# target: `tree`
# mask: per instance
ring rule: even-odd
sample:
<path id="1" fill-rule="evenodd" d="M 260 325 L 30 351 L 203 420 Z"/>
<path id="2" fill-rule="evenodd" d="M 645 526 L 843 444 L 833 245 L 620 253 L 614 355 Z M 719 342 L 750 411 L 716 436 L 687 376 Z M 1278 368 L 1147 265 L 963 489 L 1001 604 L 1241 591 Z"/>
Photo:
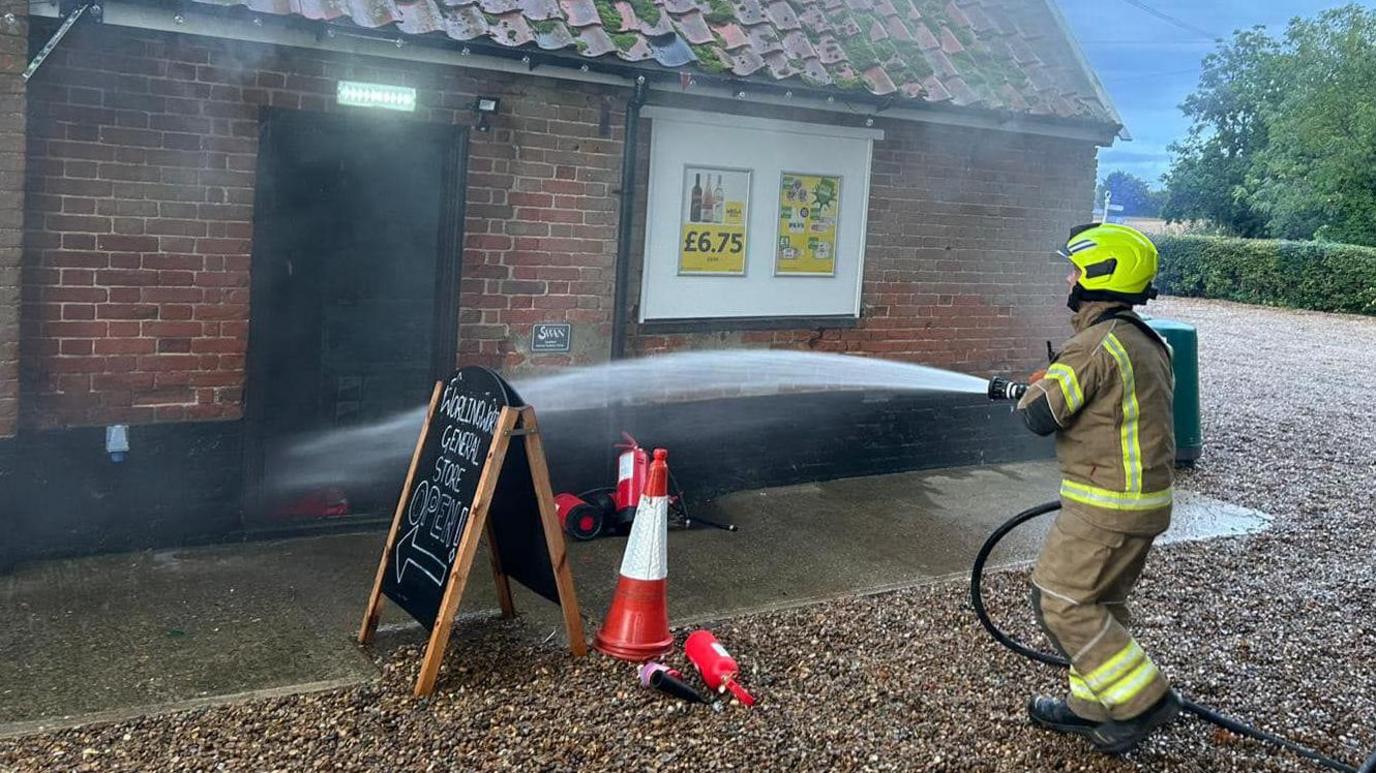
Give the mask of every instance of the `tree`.
<path id="1" fill-rule="evenodd" d="M 1272 234 L 1286 238 L 1322 238 L 1376 247 L 1376 109 L 1371 102 L 1376 93 L 1376 12 L 1349 6 L 1325 12 L 1312 21 L 1295 20 L 1287 30 L 1284 63 L 1288 87 L 1273 109 L 1268 128 L 1268 145 L 1254 164 L 1247 183 L 1253 205 L 1266 214 Z"/>
<path id="2" fill-rule="evenodd" d="M 1254 237 L 1266 235 L 1266 217 L 1250 203 L 1244 186 L 1258 153 L 1266 147 L 1268 135 L 1265 115 L 1278 97 L 1279 83 L 1275 73 L 1279 45 L 1259 27 L 1235 33 L 1232 41 L 1204 58 L 1199 85 L 1180 107 L 1193 122 L 1186 137 L 1169 147 L 1175 158 L 1165 178 L 1167 193 L 1163 214 L 1169 220 L 1209 219 L 1235 235 Z"/>
<path id="3" fill-rule="evenodd" d="M 1122 214 L 1130 216 L 1155 217 L 1159 212 L 1159 206 L 1153 192 L 1145 181 L 1134 175 L 1121 171 L 1114 171 L 1100 182 L 1096 195 L 1096 206 L 1101 205 L 1106 192 L 1111 194 L 1112 204 L 1124 206 Z"/>
<path id="4" fill-rule="evenodd" d="M 1322 238 L 1376 246 L 1376 112 L 1371 95 L 1376 94 L 1376 11 L 1349 4 L 1309 20 L 1293 19 L 1282 40 L 1273 39 L 1260 28 L 1240 32 L 1204 60 L 1199 85 L 1181 107 L 1193 122 L 1186 137 L 1170 147 L 1175 156 L 1166 180 L 1168 194 L 1163 214 L 1170 220 L 1209 219 L 1230 233 L 1243 236 L 1273 236 L 1298 239 Z"/>

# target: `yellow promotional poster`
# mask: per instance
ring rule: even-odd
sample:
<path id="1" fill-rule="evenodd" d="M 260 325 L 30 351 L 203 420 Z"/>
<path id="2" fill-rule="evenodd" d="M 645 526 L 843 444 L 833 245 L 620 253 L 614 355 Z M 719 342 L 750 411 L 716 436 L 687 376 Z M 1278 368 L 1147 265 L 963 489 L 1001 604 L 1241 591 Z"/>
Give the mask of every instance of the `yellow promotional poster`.
<path id="1" fill-rule="evenodd" d="M 781 275 L 834 276 L 836 264 L 836 241 L 841 181 L 840 177 L 783 173 L 779 199 L 779 221 L 775 273 Z"/>
<path id="2" fill-rule="evenodd" d="M 750 171 L 687 166 L 683 189 L 679 254 L 679 274 L 740 275 L 745 274 Z"/>

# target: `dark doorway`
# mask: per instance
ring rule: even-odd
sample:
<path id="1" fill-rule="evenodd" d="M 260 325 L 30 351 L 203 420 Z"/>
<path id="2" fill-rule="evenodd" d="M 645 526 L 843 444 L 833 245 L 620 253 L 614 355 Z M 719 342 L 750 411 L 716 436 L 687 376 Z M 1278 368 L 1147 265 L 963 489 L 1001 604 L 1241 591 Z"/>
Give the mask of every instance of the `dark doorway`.
<path id="1" fill-rule="evenodd" d="M 373 115 L 344 116 L 272 110 L 265 115 L 261 137 L 256 199 L 249 354 L 246 528 L 287 529 L 388 515 L 406 470 L 366 470 L 367 474 L 335 475 L 333 461 L 356 462 L 371 449 L 362 447 L 348 461 L 322 458 L 310 450 L 340 431 L 359 430 L 413 412 L 427 401 L 435 380 L 453 367 L 457 342 L 457 295 L 462 233 L 466 135 L 464 129 Z"/>

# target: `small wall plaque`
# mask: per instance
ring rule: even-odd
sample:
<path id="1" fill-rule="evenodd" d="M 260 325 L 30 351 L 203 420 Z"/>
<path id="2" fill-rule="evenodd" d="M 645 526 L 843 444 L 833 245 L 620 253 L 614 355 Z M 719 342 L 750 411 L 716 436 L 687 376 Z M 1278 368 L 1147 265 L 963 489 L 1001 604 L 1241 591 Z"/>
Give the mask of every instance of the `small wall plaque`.
<path id="1" fill-rule="evenodd" d="M 571 337 L 572 327 L 570 323 L 536 323 L 532 332 L 531 351 L 547 353 L 554 352 L 571 352 Z"/>

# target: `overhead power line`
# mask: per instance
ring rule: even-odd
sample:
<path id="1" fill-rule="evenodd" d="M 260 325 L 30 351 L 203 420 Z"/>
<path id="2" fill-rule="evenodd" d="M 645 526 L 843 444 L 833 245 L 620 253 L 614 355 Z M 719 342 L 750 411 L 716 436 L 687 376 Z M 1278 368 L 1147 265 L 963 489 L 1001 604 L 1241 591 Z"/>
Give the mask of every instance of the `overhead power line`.
<path id="1" fill-rule="evenodd" d="M 1178 28 L 1204 37 L 1210 40 L 1216 40 L 1221 37 L 1199 27 L 1157 9 L 1140 0 L 1122 0 L 1126 3 Z"/>

